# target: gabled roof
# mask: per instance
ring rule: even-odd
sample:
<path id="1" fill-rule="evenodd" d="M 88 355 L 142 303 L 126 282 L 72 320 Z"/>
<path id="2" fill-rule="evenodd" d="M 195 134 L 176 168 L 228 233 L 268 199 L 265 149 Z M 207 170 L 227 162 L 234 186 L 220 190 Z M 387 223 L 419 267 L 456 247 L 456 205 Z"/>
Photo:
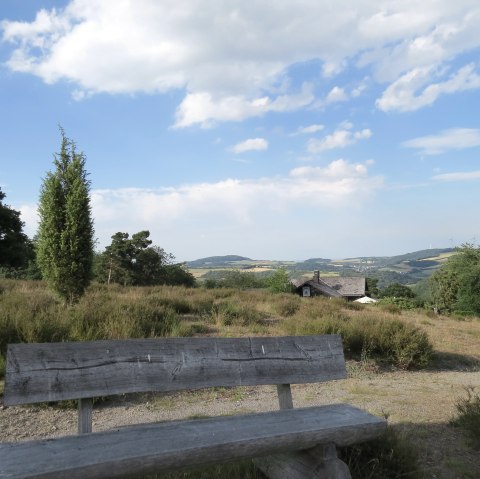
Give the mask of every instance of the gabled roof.
<path id="1" fill-rule="evenodd" d="M 297 289 L 307 285 L 319 292 L 327 296 L 334 297 L 342 297 L 342 294 L 338 291 L 324 283 L 321 279 L 319 282 L 312 280 L 292 280 L 292 283 Z"/>
<path id="2" fill-rule="evenodd" d="M 346 296 L 350 297 L 355 296 L 361 297 L 365 296 L 366 285 L 366 281 L 364 277 L 321 277 L 320 281 L 339 292 L 342 296 Z"/>

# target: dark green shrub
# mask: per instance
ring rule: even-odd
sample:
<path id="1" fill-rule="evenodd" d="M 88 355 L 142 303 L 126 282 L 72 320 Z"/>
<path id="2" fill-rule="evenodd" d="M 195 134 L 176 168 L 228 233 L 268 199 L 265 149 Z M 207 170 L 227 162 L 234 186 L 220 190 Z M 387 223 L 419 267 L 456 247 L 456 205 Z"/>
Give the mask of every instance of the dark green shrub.
<path id="1" fill-rule="evenodd" d="M 379 298 L 384 298 L 388 297 L 393 298 L 414 298 L 415 294 L 411 288 L 402 284 L 398 283 L 392 283 L 378 293 Z"/>
<path id="2" fill-rule="evenodd" d="M 390 297 L 386 297 L 381 299 L 377 304 L 385 310 L 394 314 L 399 314 L 400 310 L 410 310 L 415 309 L 421 306 L 415 299 L 399 297 L 399 298 Z"/>

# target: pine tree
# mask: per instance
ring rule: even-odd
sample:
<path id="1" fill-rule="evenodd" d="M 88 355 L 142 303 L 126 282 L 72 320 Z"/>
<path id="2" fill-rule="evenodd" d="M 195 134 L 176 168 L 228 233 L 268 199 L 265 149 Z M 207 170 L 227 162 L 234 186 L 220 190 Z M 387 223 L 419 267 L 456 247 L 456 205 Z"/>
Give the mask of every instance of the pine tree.
<path id="1" fill-rule="evenodd" d="M 55 172 L 47 172 L 40 194 L 39 209 L 40 222 L 37 247 L 38 263 L 44 277 L 51 288 L 70 304 L 76 302 L 84 293 L 90 282 L 92 275 L 94 233 L 89 194 L 90 186 L 85 169 L 85 154 L 77 153 L 75 143 L 66 137 L 64 132 L 61 128 L 62 141 L 60 153 L 54 155 Z"/>

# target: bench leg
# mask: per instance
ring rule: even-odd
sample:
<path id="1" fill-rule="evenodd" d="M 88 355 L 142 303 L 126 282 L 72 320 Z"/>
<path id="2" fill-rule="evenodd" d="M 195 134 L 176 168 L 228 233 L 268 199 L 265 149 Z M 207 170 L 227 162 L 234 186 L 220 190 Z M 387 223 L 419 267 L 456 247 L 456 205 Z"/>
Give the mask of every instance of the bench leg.
<path id="1" fill-rule="evenodd" d="M 92 418 L 93 402 L 93 398 L 78 399 L 78 434 L 91 433 L 92 431 Z"/>
<path id="2" fill-rule="evenodd" d="M 352 479 L 347 465 L 338 458 L 336 450 L 335 444 L 331 443 L 317 446 L 311 449 L 286 454 L 274 455 L 253 460 L 254 464 L 270 479 L 305 479 L 309 478 L 314 479 Z"/>

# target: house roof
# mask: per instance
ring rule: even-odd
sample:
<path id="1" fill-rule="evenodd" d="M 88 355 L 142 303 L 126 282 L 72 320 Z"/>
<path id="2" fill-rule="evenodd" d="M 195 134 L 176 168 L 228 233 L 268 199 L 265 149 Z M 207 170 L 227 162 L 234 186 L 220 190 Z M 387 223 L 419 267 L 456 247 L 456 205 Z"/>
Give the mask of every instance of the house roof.
<path id="1" fill-rule="evenodd" d="M 320 277 L 318 283 L 315 279 L 311 280 L 299 279 L 290 281 L 297 289 L 305 285 L 309 285 L 320 292 L 328 296 L 339 297 L 339 296 L 350 297 L 361 297 L 365 296 L 366 286 L 366 281 L 364 277 Z"/>
<path id="2" fill-rule="evenodd" d="M 299 288 L 307 285 L 327 296 L 334 297 L 342 297 L 342 293 L 326 284 L 321 280 L 319 282 L 312 280 L 291 280 L 292 284 L 297 288 Z"/>
<path id="3" fill-rule="evenodd" d="M 321 277 L 320 280 L 321 281 L 330 287 L 338 291 L 342 296 L 346 296 L 350 297 L 355 296 L 361 297 L 365 296 L 366 285 L 366 281 L 364 277 Z"/>

